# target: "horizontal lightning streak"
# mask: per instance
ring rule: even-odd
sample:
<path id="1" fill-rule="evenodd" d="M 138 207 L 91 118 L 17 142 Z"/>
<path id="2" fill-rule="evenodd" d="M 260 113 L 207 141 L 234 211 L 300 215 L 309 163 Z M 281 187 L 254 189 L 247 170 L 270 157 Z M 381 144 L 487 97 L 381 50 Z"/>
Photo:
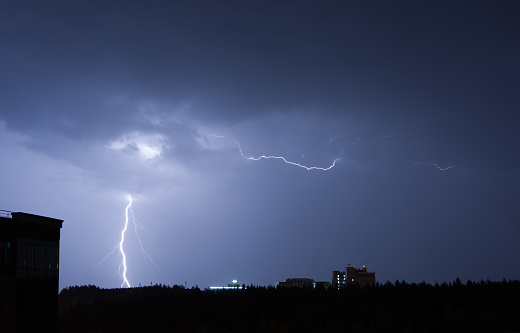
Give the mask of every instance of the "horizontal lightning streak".
<path id="1" fill-rule="evenodd" d="M 419 165 L 417 164 L 428 166 L 435 166 L 438 170 L 443 171 L 447 170 L 453 167 L 453 165 L 451 165 L 447 167 L 443 168 L 438 165 L 435 163 L 428 163 L 418 162 L 410 161 L 415 165 Z"/>
<path id="2" fill-rule="evenodd" d="M 241 155 L 245 158 L 249 160 L 257 161 L 263 159 L 279 159 L 285 162 L 285 163 L 303 168 L 309 171 L 312 170 L 318 170 L 327 171 L 333 168 L 335 164 L 339 159 L 337 157 L 329 167 L 320 167 L 310 166 L 312 167 L 307 166 L 287 160 L 284 156 L 263 155 L 258 157 L 254 157 L 246 156 L 243 151 L 239 142 L 229 137 L 214 135 L 209 135 L 205 137 L 212 137 L 228 139 L 234 141 L 237 145 L 239 149 Z"/>
<path id="3" fill-rule="evenodd" d="M 376 136 L 370 139 L 366 140 L 364 140 L 358 137 L 359 138 L 355 139 L 363 143 L 370 143 L 379 140 L 390 138 L 396 136 L 400 135 L 398 134 L 390 134 L 392 135 L 382 136 Z"/>

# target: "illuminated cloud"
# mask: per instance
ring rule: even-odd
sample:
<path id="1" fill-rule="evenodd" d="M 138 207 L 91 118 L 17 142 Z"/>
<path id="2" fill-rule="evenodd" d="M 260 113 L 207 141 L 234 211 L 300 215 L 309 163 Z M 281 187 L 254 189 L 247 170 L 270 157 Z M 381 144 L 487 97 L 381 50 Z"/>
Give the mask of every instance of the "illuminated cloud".
<path id="1" fill-rule="evenodd" d="M 111 142 L 107 147 L 112 150 L 117 151 L 123 151 L 134 152 L 145 161 L 159 157 L 164 150 L 169 148 L 165 143 L 165 137 L 160 134 L 145 134 L 138 132 L 135 132 L 123 135 L 119 138 Z"/>

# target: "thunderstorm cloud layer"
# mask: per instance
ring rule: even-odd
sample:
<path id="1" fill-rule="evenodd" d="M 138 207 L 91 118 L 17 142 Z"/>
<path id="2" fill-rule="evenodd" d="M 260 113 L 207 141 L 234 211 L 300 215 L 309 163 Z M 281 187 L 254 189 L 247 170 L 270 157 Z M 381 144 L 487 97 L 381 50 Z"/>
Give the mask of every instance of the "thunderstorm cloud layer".
<path id="1" fill-rule="evenodd" d="M 518 98 L 520 82 L 517 2 L 463 2 L 303 1 L 194 2 L 58 1 L 51 4 L 32 1 L 0 4 L 0 135 L 2 188 L 0 192 L 0 209 L 25 212 L 63 219 L 60 258 L 60 286 L 92 284 L 107 287 L 156 283 L 207 286 L 227 283 L 236 278 L 239 283 L 269 285 L 290 277 L 307 277 L 329 282 L 332 270 L 366 264 L 379 281 L 396 280 L 437 282 L 456 279 L 520 279 L 518 262 L 520 223 L 520 171 Z M 120 242 L 131 204 L 132 215 L 124 239 L 127 281 L 122 280 Z"/>

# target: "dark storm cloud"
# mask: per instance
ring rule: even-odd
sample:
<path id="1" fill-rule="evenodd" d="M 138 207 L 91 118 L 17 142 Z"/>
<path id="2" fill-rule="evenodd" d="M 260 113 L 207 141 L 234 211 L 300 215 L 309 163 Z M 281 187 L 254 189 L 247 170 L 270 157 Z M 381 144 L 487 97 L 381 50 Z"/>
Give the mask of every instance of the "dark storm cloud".
<path id="1" fill-rule="evenodd" d="M 519 83 L 518 5 L 514 2 L 413 2 L 351 1 L 227 2 L 201 1 L 179 2 L 65 1 L 44 4 L 40 2 L 13 2 L 0 4 L 0 133 L 4 150 L 17 158 L 2 164 L 2 173 L 12 175 L 8 186 L 25 189 L 2 201 L 20 208 L 25 201 L 51 215 L 75 221 L 64 233 L 64 268 L 80 256 L 93 265 L 111 249 L 119 230 L 101 212 L 119 214 L 127 192 L 133 193 L 149 225 L 158 235 L 149 251 L 164 269 L 157 277 L 167 283 L 190 279 L 203 286 L 227 278 L 232 270 L 256 283 L 265 284 L 294 275 L 315 274 L 314 278 L 329 279 L 328 272 L 351 261 L 370 261 L 385 278 L 427 279 L 488 278 L 479 272 L 478 255 L 489 263 L 503 261 L 519 249 L 511 235 L 518 234 L 518 133 L 517 98 Z M 246 156 L 277 155 L 300 164 L 327 167 L 337 158 L 341 158 L 331 172 L 312 172 L 275 160 L 250 161 L 242 157 L 237 142 Z M 76 235 L 99 237 L 104 246 L 88 256 L 82 250 L 90 246 Z M 459 270 L 454 263 L 442 274 L 430 267 L 455 259 L 469 264 Z M 66 285 L 85 278 L 85 273 L 66 273 Z M 113 280 L 92 273 L 97 284 L 112 285 Z M 147 272 L 134 270 L 135 279 L 148 279 Z M 495 243 L 495 248 L 481 248 L 487 237 Z M 100 207 L 82 217 L 86 205 Z M 453 169 L 441 171 L 430 163 Z M 511 269 L 511 276 L 518 277 L 518 269 Z M 31 183 L 37 188 L 29 198 Z M 208 266 L 215 276 L 206 277 Z"/>
<path id="2" fill-rule="evenodd" d="M 489 5 L 462 7 L 458 5 L 405 6 L 376 3 L 363 6 L 356 2 L 323 4 L 313 3 L 288 3 L 284 5 L 259 3 L 225 5 L 208 2 L 176 4 L 135 5 L 122 2 L 68 2 L 45 6 L 22 6 L 5 18 L 6 39 L 4 43 L 9 60 L 5 65 L 11 80 L 5 86 L 17 102 L 28 90 L 32 93 L 22 110 L 39 109 L 42 113 L 64 118 L 72 113 L 78 118 L 87 111 L 113 114 L 114 119 L 125 112 L 105 105 L 114 95 L 127 94 L 135 98 L 149 98 L 180 102 L 195 100 L 201 111 L 217 119 L 228 116 L 240 117 L 254 112 L 296 108 L 319 108 L 321 112 L 366 112 L 359 105 L 372 107 L 371 113 L 399 115 L 411 107 L 423 107 L 425 97 L 432 102 L 427 107 L 440 108 L 445 102 L 437 100 L 439 88 L 445 93 L 442 99 L 452 99 L 469 94 L 476 99 L 478 91 L 508 87 L 513 77 L 504 62 L 513 32 L 511 18 L 502 16 L 498 24 L 482 26 L 482 20 L 495 20 L 505 13 Z M 54 105 L 40 106 L 42 98 L 54 101 Z M 500 81 L 492 79 L 500 75 Z"/>
<path id="3" fill-rule="evenodd" d="M 367 131 L 358 135 L 378 135 L 397 125 L 400 131 L 415 131 L 441 141 L 443 149 L 455 147 L 454 156 L 468 146 L 481 144 L 474 137 L 500 141 L 513 139 L 514 127 L 504 127 L 514 116 L 512 106 L 503 102 L 511 99 L 518 66 L 511 56 L 519 50 L 512 42 L 514 21 L 505 8 L 497 8 L 489 4 L 469 5 L 439 3 L 421 6 L 416 4 L 399 5 L 376 2 L 366 5 L 354 2 L 321 4 L 311 2 L 278 4 L 260 2 L 244 4 L 219 4 L 208 2 L 176 4 L 130 4 L 122 2 L 65 2 L 45 5 L 8 4 L 2 19 L 5 38 L 3 44 L 2 114 L 10 127 L 35 131 L 53 129 L 70 138 L 110 138 L 125 131 L 144 127 L 134 115 L 139 112 L 139 105 L 149 100 L 168 105 L 163 112 L 174 112 L 180 105 L 191 104 L 190 116 L 198 121 L 232 125 L 253 115 L 278 112 L 312 112 L 366 122 Z M 501 119 L 490 108 L 496 109 Z"/>

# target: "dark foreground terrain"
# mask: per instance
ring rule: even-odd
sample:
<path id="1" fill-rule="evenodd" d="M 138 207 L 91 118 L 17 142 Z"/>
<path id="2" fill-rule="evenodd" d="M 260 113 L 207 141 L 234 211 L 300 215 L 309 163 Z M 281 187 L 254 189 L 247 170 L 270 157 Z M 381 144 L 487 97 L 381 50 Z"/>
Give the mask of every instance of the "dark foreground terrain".
<path id="1" fill-rule="evenodd" d="M 412 284 L 401 282 L 381 284 L 371 288 L 361 289 L 353 287 L 340 291 L 328 290 L 282 289 L 259 287 L 250 287 L 244 290 L 213 291 L 156 285 L 149 287 L 126 289 L 100 289 L 94 286 L 71 287 L 63 290 L 60 294 L 59 322 L 60 332 L 379 332 L 435 332 L 439 331 L 460 332 L 520 332 L 520 281 L 491 282 L 487 281 L 462 283 L 457 279 L 454 283 L 440 285 Z"/>

